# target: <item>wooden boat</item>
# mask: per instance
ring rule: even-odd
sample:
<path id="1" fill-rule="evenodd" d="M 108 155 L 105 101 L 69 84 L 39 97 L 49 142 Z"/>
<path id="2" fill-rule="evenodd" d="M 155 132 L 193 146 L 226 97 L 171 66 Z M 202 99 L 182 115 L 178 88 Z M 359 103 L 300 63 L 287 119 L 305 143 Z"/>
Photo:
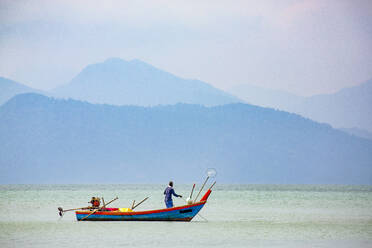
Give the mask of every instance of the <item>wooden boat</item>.
<path id="1" fill-rule="evenodd" d="M 121 212 L 119 208 L 109 209 L 104 209 L 94 212 L 93 214 L 91 210 L 76 211 L 76 217 L 78 221 L 182 221 L 187 222 L 192 220 L 198 213 L 203 207 L 206 203 L 209 196 L 211 192 L 210 188 L 205 194 L 200 201 L 192 204 L 182 206 L 163 209 L 142 211 L 135 211 Z"/>

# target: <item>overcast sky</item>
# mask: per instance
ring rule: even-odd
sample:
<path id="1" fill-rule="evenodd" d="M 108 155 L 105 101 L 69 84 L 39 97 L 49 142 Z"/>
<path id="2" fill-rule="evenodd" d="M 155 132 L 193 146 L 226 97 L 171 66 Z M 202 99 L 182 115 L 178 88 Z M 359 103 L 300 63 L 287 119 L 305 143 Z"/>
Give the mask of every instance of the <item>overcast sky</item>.
<path id="1" fill-rule="evenodd" d="M 137 58 L 181 77 L 199 79 L 224 90 L 238 84 L 251 84 L 267 88 L 280 89 L 300 95 L 308 95 L 333 92 L 342 88 L 359 84 L 372 77 L 372 1 L 313 0 L 299 1 L 286 0 L 240 1 L 227 0 L 195 1 L 190 0 L 182 1 L 171 0 L 155 1 L 118 1 L 36 0 L 30 1 L 0 0 L 0 75 L 39 89 L 50 89 L 67 82 L 88 64 L 100 62 L 110 57 L 118 57 L 128 60 Z"/>

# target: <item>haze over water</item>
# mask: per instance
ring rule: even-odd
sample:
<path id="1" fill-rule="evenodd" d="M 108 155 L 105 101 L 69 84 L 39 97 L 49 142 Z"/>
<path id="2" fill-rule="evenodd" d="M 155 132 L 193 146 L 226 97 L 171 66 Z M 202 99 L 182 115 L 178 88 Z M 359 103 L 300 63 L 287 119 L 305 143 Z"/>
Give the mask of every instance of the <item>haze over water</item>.
<path id="1" fill-rule="evenodd" d="M 197 216 L 191 223 L 151 222 L 77 222 L 73 212 L 67 213 L 60 219 L 58 215 L 57 207 L 70 208 L 87 206 L 91 196 L 104 196 L 106 202 L 118 195 L 118 200 L 110 206 L 115 207 L 128 207 L 135 198 L 136 202 L 150 195 L 150 199 L 137 209 L 141 210 L 163 208 L 163 192 L 165 185 L 155 185 L 0 185 L 0 247 L 156 247 L 330 247 L 372 247 L 372 186 L 289 185 L 216 185 L 208 202 L 200 213 L 208 222 Z M 191 185 L 176 185 L 176 192 L 186 198 L 190 193 Z M 184 205 L 183 199 L 174 199 L 176 205 Z"/>

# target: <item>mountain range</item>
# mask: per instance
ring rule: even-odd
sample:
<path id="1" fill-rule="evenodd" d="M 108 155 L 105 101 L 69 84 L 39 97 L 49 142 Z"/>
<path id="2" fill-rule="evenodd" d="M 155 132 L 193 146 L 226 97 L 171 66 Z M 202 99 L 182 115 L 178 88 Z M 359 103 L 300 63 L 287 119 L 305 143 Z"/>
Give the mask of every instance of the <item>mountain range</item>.
<path id="1" fill-rule="evenodd" d="M 151 107 L 102 105 L 72 100 L 56 99 L 37 94 L 30 93 L 17 95 L 0 107 L 0 183 L 98 183 L 163 182 L 172 178 L 178 182 L 196 180 L 195 176 L 209 167 L 215 167 L 219 173 L 219 182 L 238 183 L 291 183 L 372 184 L 372 142 L 337 130 L 326 124 L 321 124 L 291 113 L 241 103 L 210 107 L 198 105 L 184 104 Z"/>
<path id="2" fill-rule="evenodd" d="M 241 85 L 230 89 L 228 93 L 199 80 L 183 79 L 139 60 L 132 60 L 128 61 L 117 58 L 110 58 L 103 62 L 86 66 L 80 73 L 69 82 L 48 92 L 43 92 L 4 78 L 0 78 L 0 104 L 4 103 L 16 94 L 30 92 L 41 93 L 45 95 L 63 98 L 70 98 L 95 103 L 118 105 L 155 106 L 181 103 L 198 104 L 209 106 L 223 105 L 231 103 L 244 102 L 265 107 L 269 107 L 299 114 L 319 122 L 329 123 L 334 127 L 349 133 L 367 138 L 372 131 L 372 83 L 372 79 L 358 86 L 343 89 L 333 94 L 316 95 L 311 97 L 301 97 L 282 91 L 265 89 L 248 85 Z"/>
<path id="3" fill-rule="evenodd" d="M 333 94 L 328 94 L 316 95 L 309 97 L 301 97 L 286 92 L 275 90 L 269 90 L 248 85 L 237 85 L 228 91 L 249 103 L 261 106 L 275 108 L 290 112 L 299 114 L 319 122 L 323 122 L 328 123 L 337 128 L 348 128 L 342 130 L 346 130 L 353 128 L 363 129 L 372 133 L 372 79 L 357 86 L 343 89 Z"/>
<path id="4" fill-rule="evenodd" d="M 129 61 L 113 58 L 100 63 L 89 65 L 68 83 L 49 92 L 33 89 L 11 80 L 0 78 L 0 183 L 93 183 L 160 182 L 172 178 L 182 181 L 198 180 L 194 177 L 209 167 L 214 167 L 223 175 L 219 180 L 230 183 L 317 183 L 372 184 L 372 143 L 370 133 L 359 127 L 370 130 L 371 118 L 371 95 L 372 81 L 328 95 L 321 95 L 305 98 L 282 92 L 244 86 L 238 87 L 227 93 L 199 80 L 183 79 L 138 60 Z M 331 124 L 340 129 L 334 129 L 330 125 L 313 121 L 308 118 Z M 243 101 L 266 107 L 261 107 L 244 103 Z M 285 110 L 299 114 L 280 111 Z"/>

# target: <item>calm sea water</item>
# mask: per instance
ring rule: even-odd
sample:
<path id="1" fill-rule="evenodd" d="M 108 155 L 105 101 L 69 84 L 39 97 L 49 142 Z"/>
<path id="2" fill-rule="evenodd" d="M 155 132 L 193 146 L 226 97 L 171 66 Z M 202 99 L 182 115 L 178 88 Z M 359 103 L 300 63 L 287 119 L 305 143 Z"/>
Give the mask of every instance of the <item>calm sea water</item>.
<path id="1" fill-rule="evenodd" d="M 149 195 L 149 199 L 137 209 L 149 209 L 164 208 L 163 195 L 164 185 L 1 185 L 0 190 L 0 247 L 155 247 L 372 247 L 372 186 L 276 185 L 216 185 L 208 202 L 200 213 L 208 222 L 197 216 L 191 223 L 152 222 L 77 222 L 73 212 L 65 214 L 63 218 L 58 217 L 57 207 L 61 206 L 65 209 L 74 207 L 87 206 L 91 196 L 104 196 L 106 202 L 118 195 L 119 199 L 110 206 L 115 207 L 128 207 L 135 198 L 137 202 Z M 176 192 L 186 196 L 190 193 L 191 185 L 175 185 Z M 176 205 L 183 205 L 183 199 L 174 199 Z"/>

